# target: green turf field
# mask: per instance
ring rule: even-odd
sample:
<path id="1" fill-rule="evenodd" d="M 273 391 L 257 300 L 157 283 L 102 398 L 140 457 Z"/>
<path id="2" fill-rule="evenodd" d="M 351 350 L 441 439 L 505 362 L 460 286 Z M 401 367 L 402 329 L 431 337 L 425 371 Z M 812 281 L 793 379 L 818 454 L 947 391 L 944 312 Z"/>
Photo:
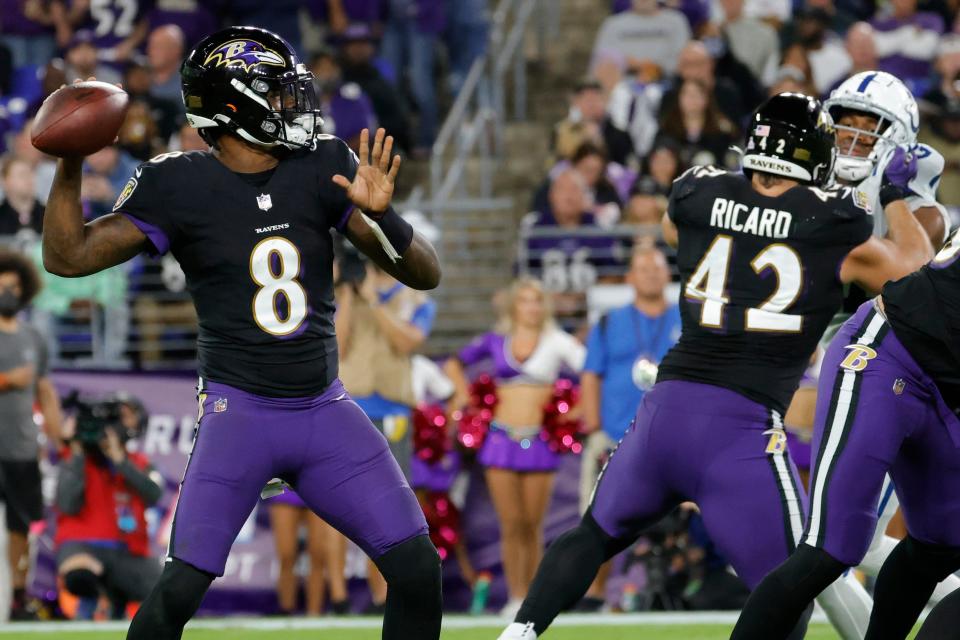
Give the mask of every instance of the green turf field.
<path id="1" fill-rule="evenodd" d="M 550 630 L 543 636 L 544 640 L 655 640 L 725 640 L 729 637 L 730 625 L 666 625 L 662 626 L 638 626 L 560 627 Z M 225 627 L 221 630 L 203 629 L 188 631 L 184 634 L 184 640 L 295 640 L 380 640 L 380 631 L 370 629 L 244 630 Z M 102 632 L 70 632 L 68 625 L 61 630 L 53 630 L 49 632 L 9 633 L 0 633 L 0 639 L 37 640 L 48 638 L 67 640 L 122 640 L 124 635 L 122 631 Z M 470 629 L 453 629 L 442 633 L 442 640 L 495 640 L 502 627 Z M 838 637 L 827 625 L 812 625 L 805 640 L 834 640 Z"/>
<path id="2" fill-rule="evenodd" d="M 543 636 L 544 640 L 727 640 L 737 618 L 737 612 L 647 612 L 630 614 L 565 614 L 559 617 L 552 628 Z M 316 618 L 234 617 L 230 618 L 199 618 L 191 623 L 184 635 L 184 640 L 379 640 L 381 621 L 372 617 Z M 127 622 L 93 623 L 47 622 L 0 624 L 0 640 L 125 640 Z M 494 616 L 475 617 L 453 614 L 445 617 L 441 640 L 495 640 L 506 623 L 501 618 Z M 823 614 L 817 612 L 806 636 L 806 640 L 839 640 L 839 636 L 829 627 Z"/>

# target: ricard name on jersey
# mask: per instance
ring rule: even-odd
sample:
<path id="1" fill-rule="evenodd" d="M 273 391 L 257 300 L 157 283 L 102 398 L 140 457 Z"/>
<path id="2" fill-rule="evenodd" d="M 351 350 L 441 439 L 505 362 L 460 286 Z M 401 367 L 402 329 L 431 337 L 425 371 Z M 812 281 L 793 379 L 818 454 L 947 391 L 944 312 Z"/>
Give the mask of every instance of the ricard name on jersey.
<path id="1" fill-rule="evenodd" d="M 728 198 L 718 197 L 713 201 L 710 220 L 710 225 L 719 228 L 771 238 L 780 239 L 787 238 L 792 220 L 792 215 L 787 211 L 747 205 Z"/>

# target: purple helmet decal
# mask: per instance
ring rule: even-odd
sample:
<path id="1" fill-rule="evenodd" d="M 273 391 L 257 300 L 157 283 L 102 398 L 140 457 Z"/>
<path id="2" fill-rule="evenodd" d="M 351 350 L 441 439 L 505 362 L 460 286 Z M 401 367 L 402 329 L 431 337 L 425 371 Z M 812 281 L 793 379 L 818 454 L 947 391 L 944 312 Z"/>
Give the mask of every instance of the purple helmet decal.
<path id="1" fill-rule="evenodd" d="M 225 43 L 209 55 L 204 62 L 205 66 L 215 61 L 215 66 L 239 66 L 248 72 L 260 65 L 283 67 L 287 65 L 281 55 L 274 51 L 253 40 L 237 39 Z"/>

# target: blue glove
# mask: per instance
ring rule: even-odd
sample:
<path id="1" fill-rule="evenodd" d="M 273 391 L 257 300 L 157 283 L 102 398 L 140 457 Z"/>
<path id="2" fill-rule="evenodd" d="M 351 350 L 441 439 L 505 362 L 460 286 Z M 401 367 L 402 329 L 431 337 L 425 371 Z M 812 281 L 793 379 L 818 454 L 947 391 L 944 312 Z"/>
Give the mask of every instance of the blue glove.
<path id="1" fill-rule="evenodd" d="M 902 146 L 898 146 L 894 150 L 884 170 L 883 177 L 883 183 L 894 185 L 907 192 L 909 183 L 916 177 L 918 169 L 918 164 L 916 155 L 914 152 L 914 147 L 906 148 Z"/>

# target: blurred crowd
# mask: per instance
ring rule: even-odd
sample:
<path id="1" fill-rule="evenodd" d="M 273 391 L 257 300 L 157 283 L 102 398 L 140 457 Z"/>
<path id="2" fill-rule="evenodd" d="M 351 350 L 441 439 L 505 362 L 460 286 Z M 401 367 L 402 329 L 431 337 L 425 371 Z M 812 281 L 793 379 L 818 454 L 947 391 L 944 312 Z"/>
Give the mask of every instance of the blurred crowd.
<path id="1" fill-rule="evenodd" d="M 502 566 L 507 614 L 524 598 L 544 544 L 544 527 L 558 483 L 578 455 L 580 509 L 585 510 L 593 483 L 656 375 L 657 364 L 680 334 L 670 251 L 660 241 L 659 227 L 674 179 L 692 165 L 711 164 L 738 169 L 737 145 L 750 112 L 767 96 L 789 90 L 824 96 L 849 75 L 867 69 L 889 70 L 907 83 L 922 105 L 920 138 L 947 158 L 939 198 L 946 206 L 960 205 L 960 27 L 956 4 L 942 0 L 669 0 L 595 0 L 605 16 L 584 75 L 569 86 L 569 113 L 552 127 L 551 156 L 519 235 L 515 281 L 491 301 L 496 323 L 439 364 L 418 355 L 433 329 L 437 306 L 427 295 L 406 289 L 345 248 L 338 252 L 337 329 L 343 382 L 386 437 L 427 513 L 434 542 L 473 592 L 476 612 L 488 608 L 489 572 Z M 105 214 L 138 162 L 167 151 L 205 149 L 204 142 L 182 121 L 178 64 L 192 43 L 221 24 L 252 24 L 279 32 L 309 61 L 322 96 L 326 130 L 357 146 L 362 128 L 384 125 L 411 156 L 427 156 L 444 108 L 487 45 L 490 8 L 485 0 L 207 0 L 0 0 L 0 215 L 0 234 L 39 266 L 38 234 L 55 164 L 29 144 L 30 120 L 45 96 L 65 82 L 90 76 L 122 83 L 134 101 L 116 144 L 88 157 L 82 190 L 86 217 Z M 0 373 L 42 393 L 47 363 L 73 358 L 72 345 L 94 331 L 103 357 L 93 366 L 192 366 L 195 316 L 176 260 L 141 258 L 92 277 L 66 281 L 40 271 L 43 288 L 22 292 L 13 314 L 25 308 L 45 357 L 24 384 L 12 366 Z M 602 570 L 580 609 L 737 609 L 747 593 L 712 546 L 694 505 L 684 506 Z M 277 609 L 287 613 L 298 609 L 297 558 L 310 557 L 303 609 L 312 614 L 347 611 L 343 538 L 309 511 L 289 489 L 278 484 L 267 491 L 279 565 Z M 116 547 L 144 557 L 139 520 L 155 501 L 148 460 L 123 453 L 134 427 L 78 445 L 54 411 L 45 421 L 68 474 L 88 476 L 85 492 L 119 482 L 127 493 L 130 531 L 112 527 Z M 104 597 L 115 616 L 142 596 L 144 583 L 129 580 L 129 557 L 83 546 L 88 529 L 58 541 L 60 585 L 79 599 L 73 614 L 86 618 Z M 481 479 L 499 525 L 499 561 L 473 566 L 470 533 L 460 517 L 464 478 Z M 55 505 L 60 519 L 78 518 L 81 494 L 57 491 Z M 381 610 L 386 585 L 369 566 L 370 612 Z M 11 535 L 23 535 L 24 523 L 7 518 Z M 0 307 L 0 342 L 11 330 Z M 14 463 L 37 459 L 30 447 Z"/>
<path id="2" fill-rule="evenodd" d="M 939 189 L 940 201 L 949 207 L 960 204 L 960 31 L 956 4 L 940 0 L 669 0 L 614 0 L 596 37 L 587 75 L 570 86 L 569 114 L 552 129 L 553 158 L 543 185 L 534 194 L 518 254 L 519 271 L 540 276 L 553 295 L 567 328 L 582 329 L 588 306 L 588 294 L 596 283 L 615 283 L 626 267 L 630 247 L 638 236 L 656 237 L 672 181 L 690 166 L 710 164 L 736 170 L 740 166 L 737 151 L 746 119 L 765 97 L 786 91 L 798 91 L 823 98 L 850 75 L 873 68 L 889 72 L 904 80 L 922 106 L 919 139 L 943 153 L 947 163 Z"/>
<path id="3" fill-rule="evenodd" d="M 251 0 L 0 0 L 0 236 L 30 252 L 41 267 L 35 239 L 42 230 L 42 213 L 56 164 L 30 144 L 30 123 L 45 98 L 62 84 L 90 77 L 122 84 L 132 102 L 116 144 L 87 158 L 82 196 L 87 220 L 108 213 L 137 164 L 165 152 L 207 149 L 195 130 L 185 124 L 178 69 L 183 58 L 200 38 L 227 24 L 250 24 L 271 30 L 287 38 L 316 76 L 325 130 L 357 146 L 361 129 L 383 126 L 394 135 L 401 152 L 416 158 L 428 157 L 442 113 L 458 91 L 473 61 L 486 52 L 490 20 L 488 0 L 279 0 L 268 3 Z M 45 328 L 52 361 L 92 366 L 130 367 L 190 366 L 196 322 L 183 287 L 183 279 L 175 260 L 145 258 L 88 278 L 66 280 L 42 273 L 46 288 L 34 305 L 35 321 Z"/>

